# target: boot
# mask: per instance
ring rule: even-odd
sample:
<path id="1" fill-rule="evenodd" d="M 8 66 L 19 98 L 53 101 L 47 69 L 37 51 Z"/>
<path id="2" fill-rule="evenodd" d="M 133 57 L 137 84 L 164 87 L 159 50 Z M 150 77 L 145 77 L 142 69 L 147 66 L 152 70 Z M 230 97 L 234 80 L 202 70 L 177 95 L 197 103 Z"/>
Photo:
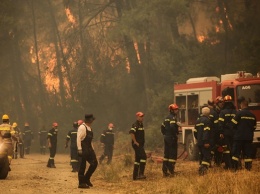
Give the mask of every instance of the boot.
<path id="1" fill-rule="evenodd" d="M 231 161 L 233 162 L 233 168 L 235 172 L 237 171 L 239 166 L 239 162 L 235 160 Z"/>
<path id="2" fill-rule="evenodd" d="M 78 163 L 74 162 L 72 164 L 72 172 L 78 172 L 77 164 Z"/>
<path id="3" fill-rule="evenodd" d="M 170 174 L 166 171 L 168 171 L 168 161 L 163 161 L 162 172 L 163 170 L 163 175 L 164 177 L 168 177 Z"/>
<path id="4" fill-rule="evenodd" d="M 175 162 L 168 162 L 168 167 L 170 174 L 170 175 L 174 175 L 175 166 Z"/>
<path id="5" fill-rule="evenodd" d="M 144 175 L 145 167 L 146 163 L 142 162 L 140 163 L 140 167 L 139 176 L 136 178 L 141 179 L 146 179 L 146 176 Z"/>
<path id="6" fill-rule="evenodd" d="M 245 167 L 249 172 L 251 170 L 252 166 L 252 162 L 245 162 Z"/>
<path id="7" fill-rule="evenodd" d="M 47 165 L 47 167 L 51 168 L 51 160 L 49 158 Z"/>
<path id="8" fill-rule="evenodd" d="M 89 189 L 90 187 L 86 184 L 85 177 L 81 175 L 78 176 L 79 183 L 78 188 Z"/>
<path id="9" fill-rule="evenodd" d="M 223 154 L 223 159 L 225 163 L 225 167 L 223 168 L 227 169 L 229 169 L 233 166 L 232 165 L 230 154 Z"/>
<path id="10" fill-rule="evenodd" d="M 137 180 L 139 172 L 139 164 L 135 164 L 134 166 L 133 175 L 133 180 Z"/>
<path id="11" fill-rule="evenodd" d="M 201 176 L 205 175 L 207 170 L 207 166 L 203 165 L 202 164 L 199 168 L 199 175 Z"/>

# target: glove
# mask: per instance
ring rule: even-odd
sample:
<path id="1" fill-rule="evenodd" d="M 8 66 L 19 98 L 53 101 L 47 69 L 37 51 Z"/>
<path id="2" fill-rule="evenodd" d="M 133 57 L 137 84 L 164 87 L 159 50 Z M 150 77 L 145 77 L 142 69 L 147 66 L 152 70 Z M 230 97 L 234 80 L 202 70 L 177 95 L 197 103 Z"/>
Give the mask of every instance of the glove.
<path id="1" fill-rule="evenodd" d="M 78 156 L 81 157 L 82 157 L 82 150 L 78 150 Z"/>

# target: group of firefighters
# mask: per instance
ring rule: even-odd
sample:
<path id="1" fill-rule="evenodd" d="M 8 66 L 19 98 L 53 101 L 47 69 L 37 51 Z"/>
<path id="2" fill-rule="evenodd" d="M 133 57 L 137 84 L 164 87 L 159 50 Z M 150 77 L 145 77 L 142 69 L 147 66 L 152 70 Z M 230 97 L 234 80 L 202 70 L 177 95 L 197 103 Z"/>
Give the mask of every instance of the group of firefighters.
<path id="1" fill-rule="evenodd" d="M 194 135 L 197 140 L 200 157 L 199 175 L 204 175 L 210 166 L 212 161 L 219 166 L 223 161 L 225 164 L 225 169 L 231 169 L 238 170 L 241 158 L 243 158 L 245 163 L 245 168 L 250 171 L 252 167 L 252 144 L 254 132 L 256 125 L 256 117 L 248 110 L 248 102 L 243 98 L 240 99 L 240 109 L 237 111 L 232 101 L 232 97 L 228 95 L 223 98 L 218 96 L 215 100 L 209 100 L 207 105 L 201 108 L 201 116 L 196 120 Z M 70 151 L 72 172 L 78 172 L 79 188 L 88 188 L 94 185 L 89 181 L 97 167 L 98 161 L 92 145 L 93 133 L 91 126 L 95 118 L 92 114 L 86 114 L 84 120 L 79 120 L 73 123 L 73 129 L 68 132 L 65 143 L 65 148 L 67 148 L 70 141 Z M 177 104 L 169 104 L 169 115 L 162 121 L 161 130 L 164 140 L 164 155 L 162 167 L 163 177 L 173 176 L 175 172 L 175 166 L 177 158 L 178 136 L 182 124 L 178 120 L 178 111 L 179 109 Z M 0 140 L 5 142 L 10 145 L 8 151 L 8 157 L 10 162 L 13 157 L 17 158 L 17 149 L 20 145 L 24 146 L 25 154 L 30 154 L 30 147 L 33 135 L 28 123 L 25 123 L 24 129 L 22 133 L 15 122 L 12 126 L 9 123 L 9 116 L 4 114 L 2 118 L 3 124 L 0 125 Z M 133 173 L 133 180 L 146 179 L 144 174 L 147 158 L 144 147 L 145 141 L 145 132 L 143 124 L 144 113 L 136 112 L 136 120 L 133 124 L 129 132 L 131 136 L 132 144 L 135 153 L 135 157 Z M 50 151 L 50 156 L 47 165 L 50 168 L 56 168 L 54 160 L 57 147 L 58 123 L 54 122 L 52 125 L 52 129 L 47 132 L 44 126 L 39 132 L 41 154 L 45 154 L 46 142 Z M 104 152 L 99 159 L 100 165 L 106 156 L 108 159 L 106 164 L 110 164 L 112 160 L 114 144 L 114 127 L 113 123 L 109 123 L 107 129 L 102 132 L 100 140 L 104 147 Z M 90 164 L 86 172 L 86 162 Z M 16 142 L 14 148 L 12 146 L 12 142 Z"/>
<path id="2" fill-rule="evenodd" d="M 2 122 L 3 122 L 0 126 L 0 143 L 4 144 L 7 151 L 8 159 L 10 165 L 12 158 L 17 159 L 19 154 L 22 159 L 24 156 L 24 154 L 30 154 L 31 141 L 33 140 L 33 133 L 28 123 L 26 122 L 22 131 L 19 127 L 17 123 L 15 122 L 11 125 L 10 126 L 9 116 L 5 113 L 2 117 Z"/>
<path id="3" fill-rule="evenodd" d="M 220 165 L 223 161 L 225 164 L 224 169 L 232 169 L 236 172 L 241 166 L 240 159 L 244 159 L 246 169 L 250 171 L 252 167 L 252 152 L 253 148 L 252 145 L 254 133 L 257 124 L 255 115 L 248 109 L 248 102 L 243 98 L 239 98 L 239 110 L 237 111 L 232 101 L 231 95 L 227 95 L 223 98 L 218 96 L 215 101 L 209 100 L 208 105 L 202 108 L 202 113 L 196 122 L 194 135 L 198 142 L 198 146 L 200 154 L 200 160 L 199 175 L 204 175 L 211 163 L 212 159 L 216 165 Z"/>

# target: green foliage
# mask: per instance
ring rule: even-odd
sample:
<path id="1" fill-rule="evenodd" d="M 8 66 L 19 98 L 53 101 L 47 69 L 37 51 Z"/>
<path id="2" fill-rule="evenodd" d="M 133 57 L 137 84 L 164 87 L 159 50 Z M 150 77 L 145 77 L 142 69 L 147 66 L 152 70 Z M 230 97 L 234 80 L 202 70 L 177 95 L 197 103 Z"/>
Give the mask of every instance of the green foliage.
<path id="1" fill-rule="evenodd" d="M 14 4 L 7 0 L 2 0 L 0 4 L 0 40 L 0 79 L 2 86 L 0 100 L 2 102 L 0 112 L 10 114 L 11 118 L 22 124 L 27 119 L 36 131 L 43 124 L 49 126 L 54 120 L 61 123 L 61 128 L 69 128 L 73 121 L 83 117 L 86 112 L 94 113 L 97 118 L 93 126 L 99 134 L 109 122 L 113 122 L 118 130 L 126 134 L 135 119 L 134 112 L 141 111 L 145 112 L 145 126 L 147 130 L 147 146 L 152 149 L 162 145 L 161 141 L 157 142 L 153 140 L 161 136 L 160 131 L 160 123 L 167 113 L 167 106 L 173 102 L 173 86 L 174 82 L 183 83 L 190 77 L 209 76 L 219 76 L 224 73 L 231 73 L 240 70 L 255 72 L 259 71 L 260 43 L 259 37 L 260 33 L 259 20 L 259 6 L 256 1 L 249 1 L 245 4 L 221 0 L 219 5 L 213 1 L 161 0 L 111 1 L 111 5 L 106 1 L 70 1 L 64 10 L 64 4 L 63 0 L 51 1 L 20 1 Z M 39 69 L 35 62 L 36 50 L 34 42 L 38 43 Z M 195 35 L 205 35 L 205 40 L 200 43 Z M 43 93 L 40 93 L 39 82 L 43 82 Z M 123 148 L 128 154 L 130 145 Z M 229 24 L 226 30 L 222 24 Z M 71 15 L 75 21 L 67 19 Z M 215 9 L 221 4 L 218 13 Z M 32 31 L 35 27 L 36 37 Z M 34 10 L 35 18 L 33 18 L 32 10 Z M 209 18 L 208 23 L 203 21 Z M 207 32 L 203 29 L 212 29 Z M 217 33 L 216 26 L 220 29 Z M 62 134 L 67 134 L 65 129 Z"/>

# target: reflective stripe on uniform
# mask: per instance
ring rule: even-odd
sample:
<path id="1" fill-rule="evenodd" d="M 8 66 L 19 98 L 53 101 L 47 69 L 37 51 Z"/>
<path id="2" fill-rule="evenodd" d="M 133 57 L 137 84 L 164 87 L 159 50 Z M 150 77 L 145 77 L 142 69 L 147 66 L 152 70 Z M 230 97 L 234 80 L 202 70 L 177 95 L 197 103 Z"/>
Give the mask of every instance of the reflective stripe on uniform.
<path id="1" fill-rule="evenodd" d="M 144 128 L 138 128 L 138 130 L 144 130 Z"/>
<path id="2" fill-rule="evenodd" d="M 136 132 L 136 129 L 134 128 L 129 129 L 133 131 Z"/>
<path id="3" fill-rule="evenodd" d="M 203 160 L 201 164 L 204 165 L 210 166 L 209 165 L 211 164 L 208 162 L 204 161 Z"/>
<path id="4" fill-rule="evenodd" d="M 219 121 L 223 121 L 224 123 L 224 118 L 219 118 Z"/>
<path id="5" fill-rule="evenodd" d="M 238 158 L 234 156 L 233 155 L 232 160 L 239 161 L 239 158 Z"/>
<path id="6" fill-rule="evenodd" d="M 164 158 L 163 157 L 163 161 L 168 161 L 170 159 Z"/>
<path id="7" fill-rule="evenodd" d="M 142 163 L 146 163 L 146 160 L 141 159 L 140 162 Z"/>
<path id="8" fill-rule="evenodd" d="M 229 149 L 228 151 L 223 151 L 223 154 L 229 154 L 230 153 Z"/>
<path id="9" fill-rule="evenodd" d="M 231 122 L 233 122 L 235 124 L 239 123 L 234 119 L 232 119 Z"/>
<path id="10" fill-rule="evenodd" d="M 168 161 L 174 163 L 172 162 L 176 162 L 177 161 L 173 159 L 169 159 Z"/>
<path id="11" fill-rule="evenodd" d="M 176 123 L 176 121 L 170 121 L 170 124 L 172 124 Z"/>
<path id="12" fill-rule="evenodd" d="M 206 130 L 210 130 L 210 127 L 206 127 L 205 126 L 204 131 Z"/>
<path id="13" fill-rule="evenodd" d="M 78 162 L 78 160 L 72 160 L 69 162 Z"/>
<path id="14" fill-rule="evenodd" d="M 10 127 L 6 126 L 0 126 L 0 131 L 10 131 L 12 129 Z"/>
<path id="15" fill-rule="evenodd" d="M 252 162 L 252 159 L 244 159 L 244 162 Z"/>
<path id="16" fill-rule="evenodd" d="M 48 159 L 53 160 L 55 159 L 51 157 Z"/>
<path id="17" fill-rule="evenodd" d="M 54 136 L 50 133 L 48 133 L 49 136 Z"/>
<path id="18" fill-rule="evenodd" d="M 136 162 L 133 163 L 136 165 L 140 165 L 140 163 Z"/>
<path id="19" fill-rule="evenodd" d="M 68 134 L 67 137 L 67 138 L 71 138 Z"/>

